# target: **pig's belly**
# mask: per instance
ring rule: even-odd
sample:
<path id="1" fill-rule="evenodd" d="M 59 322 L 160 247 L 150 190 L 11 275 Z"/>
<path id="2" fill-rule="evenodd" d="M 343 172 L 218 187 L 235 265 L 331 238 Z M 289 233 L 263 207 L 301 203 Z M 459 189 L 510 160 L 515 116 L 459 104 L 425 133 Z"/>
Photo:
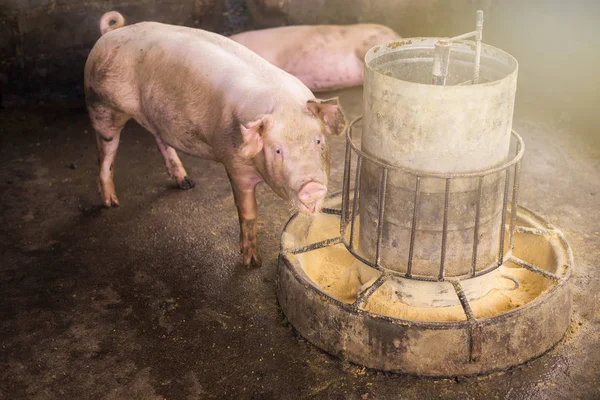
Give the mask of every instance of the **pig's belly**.
<path id="1" fill-rule="evenodd" d="M 212 147 L 201 139 L 192 135 L 181 134 L 175 135 L 166 134 L 168 135 L 160 135 L 167 144 L 177 150 L 201 158 L 211 160 L 216 160 Z"/>
<path id="2" fill-rule="evenodd" d="M 163 121 L 154 121 L 148 118 L 144 115 L 136 115 L 135 120 L 150 132 L 159 137 L 169 146 L 179 151 L 201 158 L 216 161 L 212 146 L 208 144 L 205 137 L 197 126 L 181 125 L 174 124 Z"/>
<path id="3" fill-rule="evenodd" d="M 313 91 L 325 91 L 360 85 L 363 83 L 363 68 L 362 63 L 355 54 L 350 54 L 343 57 L 329 57 L 325 58 L 315 57 L 310 59 L 300 60 L 296 63 L 292 65 L 288 65 L 283 69 L 287 72 L 295 76 Z"/>

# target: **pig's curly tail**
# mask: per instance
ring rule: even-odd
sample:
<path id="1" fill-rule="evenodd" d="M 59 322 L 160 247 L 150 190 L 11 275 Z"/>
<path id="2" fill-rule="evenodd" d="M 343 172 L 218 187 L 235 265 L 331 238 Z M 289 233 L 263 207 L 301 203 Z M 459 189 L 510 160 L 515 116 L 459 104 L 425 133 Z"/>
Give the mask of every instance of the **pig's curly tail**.
<path id="1" fill-rule="evenodd" d="M 100 27 L 101 35 L 103 35 L 110 31 L 123 27 L 126 23 L 125 19 L 119 12 L 115 11 L 109 11 L 102 16 L 100 20 Z"/>

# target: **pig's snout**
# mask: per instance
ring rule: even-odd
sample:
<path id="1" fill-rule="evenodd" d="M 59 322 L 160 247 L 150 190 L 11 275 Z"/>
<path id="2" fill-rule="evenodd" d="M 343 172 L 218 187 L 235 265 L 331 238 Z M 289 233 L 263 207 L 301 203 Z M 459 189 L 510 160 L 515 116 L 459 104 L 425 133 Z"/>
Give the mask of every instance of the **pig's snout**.
<path id="1" fill-rule="evenodd" d="M 298 198 L 301 204 L 299 204 L 301 209 L 302 210 L 310 214 L 313 214 L 319 211 L 323 201 L 327 193 L 327 188 L 325 185 L 315 182 L 309 182 L 304 185 L 301 189 L 298 194 Z"/>

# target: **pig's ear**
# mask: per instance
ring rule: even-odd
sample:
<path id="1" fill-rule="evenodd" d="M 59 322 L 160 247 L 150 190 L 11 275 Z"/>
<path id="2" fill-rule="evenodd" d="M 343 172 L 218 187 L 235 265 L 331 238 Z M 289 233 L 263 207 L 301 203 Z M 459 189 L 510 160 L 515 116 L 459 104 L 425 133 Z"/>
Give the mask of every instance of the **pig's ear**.
<path id="1" fill-rule="evenodd" d="M 338 97 L 326 100 L 312 99 L 307 101 L 307 108 L 311 113 L 321 119 L 324 123 L 328 133 L 334 135 L 341 135 L 343 132 L 346 124 L 345 117 L 338 103 Z"/>
<path id="2" fill-rule="evenodd" d="M 263 148 L 263 134 L 273 126 L 273 116 L 266 114 L 260 116 L 255 120 L 245 124 L 240 124 L 240 127 L 243 141 L 239 149 L 239 154 L 245 158 L 254 158 Z"/>

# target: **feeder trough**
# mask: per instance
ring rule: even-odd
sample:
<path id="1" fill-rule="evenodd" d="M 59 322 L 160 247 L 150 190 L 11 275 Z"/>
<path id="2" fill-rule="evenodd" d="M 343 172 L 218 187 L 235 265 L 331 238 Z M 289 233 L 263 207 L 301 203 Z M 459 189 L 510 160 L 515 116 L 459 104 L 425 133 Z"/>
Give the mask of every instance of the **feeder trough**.
<path id="1" fill-rule="evenodd" d="M 283 231 L 278 276 L 278 299 L 287 318 L 302 336 L 326 351 L 353 362 L 375 369 L 437 377 L 479 374 L 515 366 L 545 353 L 563 337 L 570 323 L 571 299 L 568 281 L 573 265 L 572 253 L 562 233 L 536 214 L 518 205 L 519 178 L 525 145 L 512 126 L 518 67 L 516 60 L 506 52 L 482 43 L 483 13 L 478 11 L 475 31 L 453 38 L 414 38 L 382 44 L 371 49 L 365 56 L 364 116 L 350 123 L 346 131 L 346 150 L 343 191 L 328 198 L 321 214 L 313 217 L 297 214 L 290 219 Z"/>

